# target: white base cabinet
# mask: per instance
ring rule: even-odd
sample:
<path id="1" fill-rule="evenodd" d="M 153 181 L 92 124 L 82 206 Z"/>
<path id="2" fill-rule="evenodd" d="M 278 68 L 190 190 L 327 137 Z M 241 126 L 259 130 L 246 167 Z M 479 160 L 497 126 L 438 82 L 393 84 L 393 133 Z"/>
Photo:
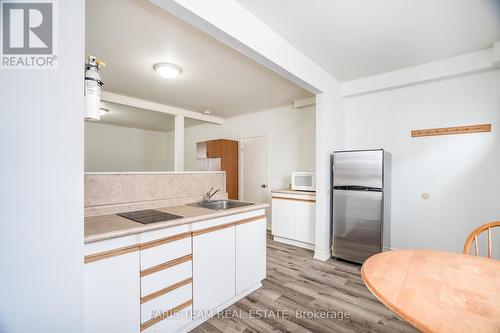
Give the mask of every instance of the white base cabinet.
<path id="1" fill-rule="evenodd" d="M 140 299 L 139 258 L 139 252 L 134 252 L 85 264 L 84 277 L 84 332 L 89 333 L 115 332 L 128 333 L 138 333 L 140 325 L 140 305 L 138 301 Z"/>
<path id="2" fill-rule="evenodd" d="M 272 234 L 282 237 L 291 239 L 295 238 L 295 207 L 294 202 L 286 200 L 276 199 L 272 198 Z"/>
<path id="3" fill-rule="evenodd" d="M 312 249 L 315 243 L 315 196 L 303 194 L 273 193 L 272 200 L 272 234 L 275 240 L 302 247 Z"/>
<path id="4" fill-rule="evenodd" d="M 201 315 L 205 312 L 215 308 L 229 299 L 235 296 L 235 227 L 231 226 L 223 229 L 193 236 L 193 298 L 194 310 Z"/>
<path id="5" fill-rule="evenodd" d="M 266 275 L 266 218 L 265 209 L 261 209 L 198 222 L 91 243 L 85 245 L 85 333 L 115 332 L 126 333 L 153 332 L 188 332 L 218 312 L 261 286 L 261 281 Z"/>
<path id="6" fill-rule="evenodd" d="M 236 259 L 236 294 L 243 292 L 258 283 L 266 277 L 266 219 L 263 218 L 257 221 L 236 225 L 235 229 L 236 247 L 235 255 Z"/>
<path id="7" fill-rule="evenodd" d="M 315 203 L 308 201 L 295 201 L 293 205 L 294 210 L 295 214 L 295 239 L 298 241 L 311 244 L 315 244 Z"/>

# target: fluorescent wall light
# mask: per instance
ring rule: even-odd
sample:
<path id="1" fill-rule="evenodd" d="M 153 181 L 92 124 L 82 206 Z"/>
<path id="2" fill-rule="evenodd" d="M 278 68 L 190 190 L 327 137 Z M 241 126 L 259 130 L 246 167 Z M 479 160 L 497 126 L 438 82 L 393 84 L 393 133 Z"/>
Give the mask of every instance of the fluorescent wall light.
<path id="1" fill-rule="evenodd" d="M 100 116 L 102 116 L 109 112 L 110 110 L 107 108 L 101 107 L 100 110 Z"/>
<path id="2" fill-rule="evenodd" d="M 153 67 L 156 72 L 164 78 L 167 79 L 172 79 L 178 76 L 182 71 L 181 67 L 178 66 L 174 64 L 168 63 L 158 63 L 153 66 Z"/>

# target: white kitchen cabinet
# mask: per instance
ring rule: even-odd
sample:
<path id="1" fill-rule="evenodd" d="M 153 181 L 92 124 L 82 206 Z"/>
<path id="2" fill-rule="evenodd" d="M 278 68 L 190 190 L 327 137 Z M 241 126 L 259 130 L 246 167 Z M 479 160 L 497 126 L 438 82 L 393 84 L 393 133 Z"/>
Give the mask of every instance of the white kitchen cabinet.
<path id="1" fill-rule="evenodd" d="M 141 250 L 141 269 L 143 270 L 169 261 L 187 255 L 191 254 L 191 237 L 185 238 L 143 250 Z"/>
<path id="2" fill-rule="evenodd" d="M 295 215 L 295 239 L 299 241 L 307 243 L 314 244 L 315 240 L 315 230 L 314 226 L 315 216 L 315 203 L 311 202 L 301 201 L 303 202 L 296 201 L 293 203 Z"/>
<path id="3" fill-rule="evenodd" d="M 315 196 L 310 194 L 304 194 L 296 191 L 295 193 L 273 193 L 272 200 L 272 233 L 275 240 L 286 243 L 310 249 L 314 249 L 315 237 Z"/>
<path id="4" fill-rule="evenodd" d="M 261 282 L 266 276 L 266 217 L 243 224 L 237 224 L 235 229 L 236 237 L 236 295 L 252 287 Z"/>
<path id="5" fill-rule="evenodd" d="M 180 305 L 185 304 L 190 302 L 192 298 L 192 285 L 188 284 L 179 288 L 177 288 L 169 292 L 141 304 L 141 323 L 144 324 L 150 320 L 155 318 L 163 313 L 170 311 Z M 169 318 L 167 317 L 162 319 L 165 320 Z"/>
<path id="6" fill-rule="evenodd" d="M 234 297 L 235 295 L 235 225 L 223 229 L 207 232 L 202 234 L 194 235 L 192 239 L 193 245 L 193 306 L 195 311 L 207 311 L 213 309 Z"/>
<path id="7" fill-rule="evenodd" d="M 264 209 L 260 209 L 147 232 L 85 244 L 85 333 L 117 332 L 124 333 L 151 333 L 188 332 L 218 311 L 258 288 L 266 275 L 266 217 Z M 180 310 L 181 314 L 170 314 L 175 310 Z M 163 317 L 157 317 L 162 313 L 168 313 Z"/>
<path id="8" fill-rule="evenodd" d="M 115 332 L 126 333 L 138 333 L 140 330 L 140 294 L 139 251 L 132 252 L 85 264 L 84 273 L 84 332 L 89 333 Z"/>
<path id="9" fill-rule="evenodd" d="M 192 261 L 190 260 L 159 271 L 153 274 L 146 275 L 141 277 L 141 297 L 151 294 L 168 286 L 173 285 L 181 281 L 184 281 L 192 277 Z"/>
<path id="10" fill-rule="evenodd" d="M 140 233 L 141 296 L 141 331 L 163 333 L 184 331 L 191 323 L 191 317 L 185 310 L 192 305 L 192 264 L 191 229 L 188 224 Z M 180 309 L 184 315 L 180 317 L 170 312 Z"/>
<path id="11" fill-rule="evenodd" d="M 286 200 L 278 199 L 272 199 L 272 234 L 291 239 L 295 237 L 295 214 L 294 203 L 290 201 Z"/>

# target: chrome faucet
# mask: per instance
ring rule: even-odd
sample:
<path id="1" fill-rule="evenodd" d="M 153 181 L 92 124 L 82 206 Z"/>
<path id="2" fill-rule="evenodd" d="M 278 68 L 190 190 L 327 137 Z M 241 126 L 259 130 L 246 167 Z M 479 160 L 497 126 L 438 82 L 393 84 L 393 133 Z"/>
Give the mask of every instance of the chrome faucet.
<path id="1" fill-rule="evenodd" d="M 213 186 L 205 195 L 205 200 L 207 201 L 211 199 L 216 193 L 220 191 L 220 189 L 218 189 L 214 190 Z"/>

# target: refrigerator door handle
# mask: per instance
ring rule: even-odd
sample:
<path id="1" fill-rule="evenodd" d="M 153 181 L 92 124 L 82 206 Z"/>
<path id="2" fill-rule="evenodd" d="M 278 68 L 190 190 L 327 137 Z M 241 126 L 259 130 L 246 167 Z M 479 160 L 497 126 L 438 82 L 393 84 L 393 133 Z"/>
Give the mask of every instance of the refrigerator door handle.
<path id="1" fill-rule="evenodd" d="M 384 190 L 381 188 L 370 187 L 362 186 L 333 186 L 334 191 L 335 190 L 350 191 L 357 191 L 376 192 L 381 192 Z"/>

